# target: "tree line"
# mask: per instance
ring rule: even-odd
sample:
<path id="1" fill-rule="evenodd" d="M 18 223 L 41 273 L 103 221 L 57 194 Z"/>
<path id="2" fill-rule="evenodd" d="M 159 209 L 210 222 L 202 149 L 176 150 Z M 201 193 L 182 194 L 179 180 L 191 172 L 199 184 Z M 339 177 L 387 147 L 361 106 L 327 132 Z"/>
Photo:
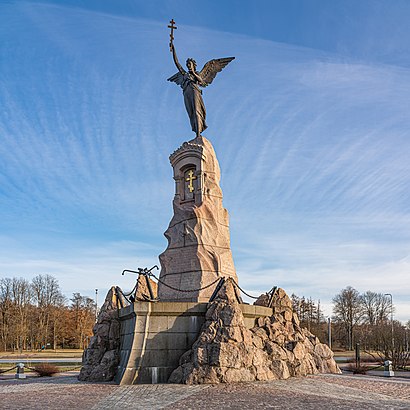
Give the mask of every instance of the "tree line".
<path id="1" fill-rule="evenodd" d="M 0 278 L 0 351 L 37 350 L 47 348 L 85 348 L 91 336 L 97 312 L 97 307 L 93 299 L 75 292 L 71 299 L 67 299 L 62 293 L 57 279 L 50 275 L 38 275 L 30 281 L 22 278 Z M 331 343 L 333 348 L 337 348 L 353 350 L 357 342 L 363 350 L 383 352 L 385 356 L 392 356 L 394 352 L 409 351 L 410 320 L 404 325 L 396 320 L 392 322 L 391 317 L 394 310 L 391 299 L 387 295 L 370 291 L 360 294 L 354 287 L 349 286 L 333 297 L 333 314 L 331 318 L 326 318 L 323 313 L 320 303 L 308 298 L 291 295 L 293 307 L 303 325 L 325 343 L 329 343 L 329 319 L 331 320 Z"/>
<path id="2" fill-rule="evenodd" d="M 382 352 L 385 357 L 409 351 L 410 320 L 405 324 L 391 318 L 394 308 L 390 295 L 369 291 L 360 294 L 354 287 L 348 286 L 333 297 L 333 314 L 331 318 L 325 317 L 320 307 L 320 301 L 316 304 L 311 298 L 299 297 L 292 294 L 293 309 L 298 313 L 302 326 L 306 327 L 323 342 L 327 343 L 329 339 L 329 319 L 331 320 L 331 338 L 333 347 L 353 350 L 358 342 L 362 350 Z"/>
<path id="3" fill-rule="evenodd" d="M 92 334 L 92 328 L 95 322 L 96 312 L 96 305 L 94 300 L 79 293 L 74 293 L 71 299 L 67 299 L 62 293 L 57 279 L 50 275 L 38 275 L 30 281 L 23 278 L 0 278 L 0 351 L 40 350 L 47 348 L 78 348 L 83 349 L 87 344 L 88 339 Z"/>

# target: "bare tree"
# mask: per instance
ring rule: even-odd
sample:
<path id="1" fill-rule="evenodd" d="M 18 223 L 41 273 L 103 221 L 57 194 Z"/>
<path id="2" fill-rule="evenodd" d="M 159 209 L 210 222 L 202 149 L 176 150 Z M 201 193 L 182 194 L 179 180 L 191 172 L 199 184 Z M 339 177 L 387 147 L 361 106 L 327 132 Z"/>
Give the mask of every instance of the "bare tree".
<path id="1" fill-rule="evenodd" d="M 32 279 L 33 298 L 37 306 L 38 322 L 38 331 L 39 329 L 38 339 L 42 346 L 46 347 L 50 329 L 50 323 L 54 309 L 57 307 L 62 305 L 64 301 L 64 297 L 61 293 L 57 279 L 50 275 L 39 275 Z"/>
<path id="2" fill-rule="evenodd" d="M 30 282 L 22 278 L 0 278 L 0 350 L 37 348 L 51 344 L 55 350 L 59 345 L 63 347 L 77 347 L 84 348 L 87 338 L 92 335 L 92 329 L 95 322 L 95 304 L 93 299 L 79 294 L 74 294 L 71 306 L 67 306 L 67 301 L 61 292 L 57 279 L 49 275 L 38 275 Z"/>
<path id="3" fill-rule="evenodd" d="M 358 291 L 349 285 L 333 298 L 334 307 L 333 308 L 333 321 L 340 324 L 344 330 L 347 337 L 347 345 L 350 350 L 353 350 L 353 338 L 355 326 L 359 323 L 363 315 L 362 303 L 360 295 Z"/>
<path id="4" fill-rule="evenodd" d="M 30 304 L 32 297 L 31 288 L 30 284 L 26 279 L 20 278 L 13 278 L 12 283 L 12 293 L 14 309 L 14 319 L 16 324 L 15 328 L 16 332 L 16 348 L 20 351 L 27 348 L 28 324 L 28 316 L 30 308 Z"/>
<path id="5" fill-rule="evenodd" d="M 392 307 L 389 298 L 385 295 L 381 293 L 377 293 L 370 291 L 368 291 L 361 295 L 361 300 L 363 312 L 363 322 L 361 328 L 361 341 L 366 350 L 370 349 L 379 350 L 386 344 L 386 336 L 391 340 L 392 332 L 386 334 L 385 329 L 389 320 L 389 317 L 392 312 Z"/>
<path id="6" fill-rule="evenodd" d="M 385 295 L 381 293 L 377 293 L 370 291 L 368 291 L 361 295 L 361 299 L 363 311 L 363 317 L 364 321 L 370 325 L 375 325 L 387 322 L 392 311 L 392 307 L 389 298 Z"/>
<path id="7" fill-rule="evenodd" d="M 294 311 L 296 312 L 298 316 L 302 326 L 307 328 L 308 330 L 312 332 L 324 342 L 325 336 L 325 324 L 326 320 L 320 307 L 320 301 L 316 304 L 311 298 L 299 297 L 292 293 L 291 298 Z"/>
<path id="8" fill-rule="evenodd" d="M 12 326 L 13 303 L 12 302 L 12 280 L 9 278 L 2 278 L 0 281 L 0 322 L 0 336 L 3 350 L 6 351 L 10 345 L 11 341 L 11 335 L 13 331 Z"/>
<path id="9" fill-rule="evenodd" d="M 85 296 L 83 296 L 79 293 L 74 293 L 71 302 L 72 302 L 71 307 L 74 317 L 76 333 L 75 336 L 79 348 L 81 349 L 85 348 L 86 337 L 91 336 L 91 332 L 92 327 L 95 322 L 95 311 L 96 307 L 93 299 Z"/>

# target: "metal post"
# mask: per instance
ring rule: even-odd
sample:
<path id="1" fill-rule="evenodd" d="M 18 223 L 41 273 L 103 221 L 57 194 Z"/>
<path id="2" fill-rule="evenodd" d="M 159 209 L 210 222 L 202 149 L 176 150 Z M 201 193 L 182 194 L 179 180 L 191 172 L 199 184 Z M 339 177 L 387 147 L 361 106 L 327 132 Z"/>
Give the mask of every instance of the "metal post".
<path id="1" fill-rule="evenodd" d="M 388 293 L 386 293 L 385 296 L 390 296 L 391 312 L 391 325 L 392 343 L 392 355 L 394 351 L 394 328 L 393 311 L 393 299 L 392 294 Z"/>
<path id="2" fill-rule="evenodd" d="M 387 359 L 384 363 L 384 376 L 387 377 L 394 377 L 395 374 L 394 373 L 392 365 L 392 361 L 388 360 Z"/>
<path id="3" fill-rule="evenodd" d="M 331 319 L 329 316 L 328 321 L 328 345 L 331 350 L 332 348 L 332 342 L 331 325 Z"/>
<path id="4" fill-rule="evenodd" d="M 95 289 L 95 306 L 96 304 L 95 315 L 97 321 L 98 311 L 98 289 Z"/>
<path id="5" fill-rule="evenodd" d="M 356 369 L 359 369 L 360 367 L 360 344 L 358 343 L 356 343 L 355 351 L 356 355 Z"/>
<path id="6" fill-rule="evenodd" d="M 15 376 L 16 379 L 25 379 L 26 377 L 25 373 L 24 372 L 24 367 L 25 367 L 23 363 L 18 363 L 17 366 L 17 370 Z"/>

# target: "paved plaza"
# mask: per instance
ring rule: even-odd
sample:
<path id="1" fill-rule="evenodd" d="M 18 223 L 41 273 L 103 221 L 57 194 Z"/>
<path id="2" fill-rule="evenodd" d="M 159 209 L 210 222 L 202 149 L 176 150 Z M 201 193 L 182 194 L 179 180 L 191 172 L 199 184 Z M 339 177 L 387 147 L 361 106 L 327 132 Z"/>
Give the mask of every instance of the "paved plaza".
<path id="1" fill-rule="evenodd" d="M 159 384 L 155 385 L 120 386 L 110 383 L 93 383 L 79 382 L 74 374 L 50 378 L 29 378 L 25 380 L 0 380 L 0 409 L 96 409 L 215 409 L 300 409 L 410 409 L 410 379 L 390 379 L 367 376 L 323 375 L 266 382 L 254 382 L 250 383 L 188 386 Z"/>

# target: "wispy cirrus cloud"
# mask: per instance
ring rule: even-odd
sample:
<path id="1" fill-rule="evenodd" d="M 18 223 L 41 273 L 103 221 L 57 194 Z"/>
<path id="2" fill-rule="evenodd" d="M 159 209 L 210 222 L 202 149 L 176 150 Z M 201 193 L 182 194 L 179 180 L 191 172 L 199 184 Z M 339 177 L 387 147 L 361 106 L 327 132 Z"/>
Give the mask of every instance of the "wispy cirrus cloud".
<path id="1" fill-rule="evenodd" d="M 403 319 L 410 314 L 406 276 L 410 243 L 410 186 L 409 139 L 410 71 L 406 68 L 354 60 L 324 51 L 181 25 L 175 42 L 181 61 L 192 54 L 200 65 L 211 58 L 233 55 L 237 57 L 204 92 L 209 128 L 204 135 L 213 141 L 221 166 L 225 203 L 231 215 L 232 246 L 241 282 L 249 290 L 261 292 L 275 284 L 329 304 L 334 294 L 347 285 L 379 291 L 387 284 L 402 301 L 400 314 Z M 8 245 L 3 247 L 7 258 L 0 258 L 3 274 L 16 275 L 46 270 L 56 275 L 66 289 L 76 289 L 76 277 L 88 277 L 82 284 L 84 292 L 113 283 L 111 273 L 134 262 L 133 255 L 148 266 L 167 244 L 162 235 L 172 214 L 173 181 L 167 156 L 184 141 L 192 137 L 180 90 L 164 80 L 175 71 L 168 49 L 166 25 L 140 18 L 131 18 L 54 5 L 15 3 L 6 6 L 0 32 L 7 40 L 1 50 L 0 60 L 5 62 L 0 80 L 0 195 L 1 229 Z"/>

